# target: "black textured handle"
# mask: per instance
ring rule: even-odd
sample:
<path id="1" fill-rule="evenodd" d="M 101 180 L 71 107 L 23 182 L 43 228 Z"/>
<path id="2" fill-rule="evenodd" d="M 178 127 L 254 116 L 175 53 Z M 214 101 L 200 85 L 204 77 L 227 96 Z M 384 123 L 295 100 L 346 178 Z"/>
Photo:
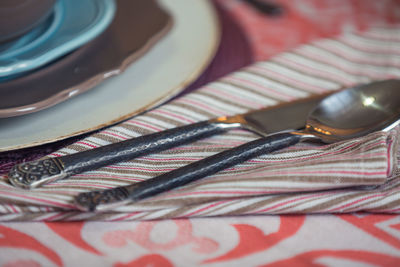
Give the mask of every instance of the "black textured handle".
<path id="1" fill-rule="evenodd" d="M 197 123 L 175 128 L 160 132 L 131 139 L 89 150 L 53 159 L 47 159 L 24 163 L 14 166 L 11 170 L 8 175 L 10 182 L 16 186 L 24 188 L 31 188 L 76 174 L 92 170 L 115 163 L 128 160 L 145 155 L 164 150 L 177 146 L 224 132 L 228 129 L 217 123 L 212 123 L 207 121 Z"/>
<path id="2" fill-rule="evenodd" d="M 81 209 L 93 211 L 97 209 L 102 210 L 110 207 L 117 206 L 128 201 L 137 201 L 187 184 L 243 162 L 263 154 L 269 153 L 296 144 L 301 140 L 301 136 L 297 134 L 287 133 L 280 133 L 258 139 L 229 150 L 225 151 L 175 170 L 145 181 L 130 186 L 120 187 L 108 190 L 91 192 L 79 194 L 76 198 L 76 203 Z"/>
<path id="3" fill-rule="evenodd" d="M 279 4 L 264 0 L 246 0 L 246 2 L 253 6 L 255 8 L 262 13 L 267 15 L 270 16 L 278 16 L 282 14 L 283 14 L 283 7 L 279 5 Z"/>
<path id="4" fill-rule="evenodd" d="M 164 150 L 191 142 L 220 133 L 226 130 L 217 124 L 206 121 L 175 128 L 127 140 L 90 150 L 78 154 L 73 154 L 65 156 L 61 159 L 64 165 L 64 170 L 69 173 L 73 174 L 80 173 L 95 169 L 115 163 L 128 160 L 145 155 Z"/>

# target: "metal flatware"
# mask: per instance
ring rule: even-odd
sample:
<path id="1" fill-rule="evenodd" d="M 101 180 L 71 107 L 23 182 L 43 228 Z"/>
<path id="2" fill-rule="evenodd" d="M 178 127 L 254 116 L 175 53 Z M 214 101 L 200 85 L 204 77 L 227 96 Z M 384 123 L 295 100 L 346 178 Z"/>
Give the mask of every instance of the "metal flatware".
<path id="1" fill-rule="evenodd" d="M 284 10 L 282 6 L 277 3 L 271 1 L 255 0 L 246 0 L 244 1 L 251 5 L 260 12 L 269 16 L 278 16 L 283 14 Z"/>
<path id="2" fill-rule="evenodd" d="M 159 176 L 135 184 L 102 191 L 94 191 L 80 194 L 75 198 L 77 206 L 82 210 L 89 211 L 104 210 L 149 197 L 184 185 L 215 173 L 255 157 L 294 145 L 305 140 L 317 140 L 328 143 L 359 137 L 378 130 L 387 131 L 398 125 L 400 121 L 400 80 L 389 80 L 371 83 L 343 90 L 326 97 L 313 109 L 300 131 L 289 130 L 274 134 L 268 134 L 264 137 L 212 156 Z"/>
<path id="3" fill-rule="evenodd" d="M 65 156 L 54 158 L 50 158 L 18 164 L 11 169 L 8 175 L 9 180 L 14 186 L 28 189 L 33 188 L 68 177 L 72 175 L 92 170 L 119 162 L 133 159 L 142 156 L 164 150 L 228 131 L 228 130 L 240 128 L 249 130 L 263 136 L 276 132 L 288 129 L 298 129 L 304 125 L 306 116 L 321 99 L 330 93 L 320 95 L 316 95 L 295 101 L 289 102 L 239 115 L 228 117 L 223 117 L 171 129 L 164 131 L 127 140 L 93 149 Z"/>

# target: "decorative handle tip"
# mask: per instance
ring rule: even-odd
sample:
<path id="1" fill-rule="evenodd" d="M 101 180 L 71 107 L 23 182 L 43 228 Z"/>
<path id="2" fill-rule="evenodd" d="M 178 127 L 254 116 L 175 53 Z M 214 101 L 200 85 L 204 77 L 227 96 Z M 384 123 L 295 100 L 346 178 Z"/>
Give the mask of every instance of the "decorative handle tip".
<path id="1" fill-rule="evenodd" d="M 129 197 L 130 193 L 126 188 L 122 187 L 117 187 L 117 188 L 106 190 L 100 191 L 96 191 L 81 193 L 75 197 L 75 204 L 78 209 L 82 211 L 88 211 L 93 212 L 97 211 L 108 210 L 131 202 Z"/>
<path id="2" fill-rule="evenodd" d="M 67 176 L 61 163 L 57 158 L 50 158 L 42 160 L 27 162 L 16 165 L 9 171 L 8 176 L 10 183 L 17 187 L 27 189 L 34 188 L 46 183 L 56 180 L 61 179 Z"/>

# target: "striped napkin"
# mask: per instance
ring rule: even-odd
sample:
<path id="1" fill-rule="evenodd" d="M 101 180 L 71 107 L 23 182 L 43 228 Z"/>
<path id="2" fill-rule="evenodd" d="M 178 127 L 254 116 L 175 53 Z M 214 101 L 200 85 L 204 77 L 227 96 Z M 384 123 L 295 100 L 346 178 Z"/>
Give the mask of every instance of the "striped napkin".
<path id="1" fill-rule="evenodd" d="M 257 135 L 241 130 L 235 130 L 190 144 L 82 174 L 29 191 L 12 187 L 5 176 L 0 177 L 0 220 L 137 220 L 166 218 L 263 214 L 302 213 L 339 213 L 360 211 L 396 213 L 400 211 L 400 174 L 397 170 L 397 138 L 400 130 L 396 129 L 388 133 L 379 132 L 360 138 L 328 145 L 304 143 L 268 155 L 264 155 L 191 184 L 146 200 L 121 207 L 102 213 L 79 212 L 72 202 L 74 196 L 81 192 L 111 188 L 143 181 L 211 155 L 255 139 Z M 174 101 L 81 140 L 50 155 L 54 157 L 65 155 L 178 126 L 225 115 L 231 115 L 321 93 L 372 81 L 400 77 L 400 27 L 381 27 L 362 32 L 346 33 L 334 39 L 323 39 L 276 56 L 265 62 L 259 62 L 220 79 Z"/>

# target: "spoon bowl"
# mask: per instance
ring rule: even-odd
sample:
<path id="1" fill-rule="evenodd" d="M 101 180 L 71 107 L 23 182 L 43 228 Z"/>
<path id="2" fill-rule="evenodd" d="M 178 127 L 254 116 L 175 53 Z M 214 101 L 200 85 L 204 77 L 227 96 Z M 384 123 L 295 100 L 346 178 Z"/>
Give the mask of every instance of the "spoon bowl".
<path id="1" fill-rule="evenodd" d="M 304 132 L 315 136 L 325 143 L 331 143 L 352 138 L 360 137 L 375 131 L 388 131 L 400 123 L 400 82 L 397 80 L 386 80 L 358 86 L 335 93 L 323 99 L 311 113 L 308 117 L 306 126 Z"/>

